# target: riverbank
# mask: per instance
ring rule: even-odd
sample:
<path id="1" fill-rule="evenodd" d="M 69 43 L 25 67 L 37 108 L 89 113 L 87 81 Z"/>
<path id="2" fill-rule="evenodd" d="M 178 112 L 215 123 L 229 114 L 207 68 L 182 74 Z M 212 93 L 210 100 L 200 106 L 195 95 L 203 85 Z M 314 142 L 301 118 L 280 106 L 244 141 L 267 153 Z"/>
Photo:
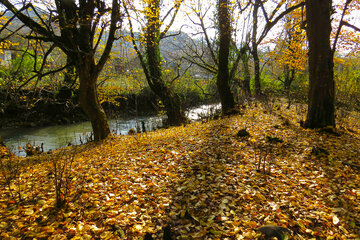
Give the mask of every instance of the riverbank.
<path id="1" fill-rule="evenodd" d="M 18 156 L 26 156 L 26 146 L 41 147 L 40 151 L 46 152 L 70 145 L 77 145 L 86 143 L 91 139 L 92 133 L 91 123 L 88 120 L 83 122 L 63 125 L 58 125 L 43 127 L 20 127 L 4 129 L 0 129 L 0 133 L 6 146 L 15 154 Z M 163 116 L 159 115 L 145 115 L 141 116 L 125 116 L 109 120 L 109 125 L 111 132 L 117 135 L 127 135 L 129 131 L 151 131 L 163 127 Z M 189 120 L 198 120 L 204 117 L 215 114 L 220 107 L 219 103 L 211 105 L 203 105 L 193 108 L 192 108 L 185 112 Z"/>
<path id="2" fill-rule="evenodd" d="M 89 120 L 83 112 L 78 103 L 78 91 L 67 88 L 62 88 L 57 91 L 43 89 L 29 90 L 24 90 L 14 93 L 9 93 L 4 91 L 0 91 L 0 129 L 4 129 L 18 127 L 44 127 L 49 126 L 70 124 L 82 122 Z M 109 119 L 114 119 L 122 117 L 135 116 L 153 115 L 162 110 L 158 99 L 149 89 L 145 88 L 141 92 L 134 94 L 102 93 L 102 106 Z M 215 102 L 216 98 L 206 99 L 191 92 L 181 94 L 184 109 L 190 108 L 202 104 Z"/>
<path id="3" fill-rule="evenodd" d="M 2 129 L 18 127 L 41 127 L 76 123 L 86 121 L 87 117 L 83 112 L 78 103 L 78 95 L 76 91 L 70 92 L 72 93 L 65 96 L 58 94 L 39 90 L 37 91 L 22 91 L 17 95 L 6 98 L 6 96 L 2 103 L 2 108 L 0 112 L 0 126 Z M 120 116 L 140 114 L 152 114 L 156 113 L 156 97 L 149 95 L 119 95 L 115 101 L 104 101 L 102 105 L 107 115 L 110 119 Z"/>
<path id="4" fill-rule="evenodd" d="M 264 224 L 271 223 L 291 229 L 294 239 L 358 239 L 360 227 L 360 210 L 358 206 L 360 199 L 359 159 L 360 153 L 360 128 L 356 118 L 350 116 L 340 124 L 336 134 L 327 131 L 302 129 L 297 122 L 304 118 L 303 109 L 293 106 L 289 110 L 282 106 L 270 109 L 259 106 L 255 108 L 249 107 L 240 115 L 193 123 L 187 125 L 127 136 L 114 136 L 102 142 L 61 149 L 49 154 L 19 160 L 21 167 L 8 186 L 2 174 L 1 181 L 4 186 L 0 191 L 0 230 L 2 238 L 41 239 L 143 239 L 146 233 L 151 234 L 154 239 L 162 239 L 162 227 L 169 225 L 173 239 L 255 239 L 259 236 L 255 229 Z M 64 185 L 55 185 L 59 169 L 53 166 L 69 166 L 61 175 Z M 245 130 L 250 136 L 239 134 L 239 130 Z M 265 169 L 258 165 L 259 161 L 265 162 Z M 62 208 L 55 209 L 57 200 Z M 58 187 L 61 191 L 58 196 L 55 191 Z"/>

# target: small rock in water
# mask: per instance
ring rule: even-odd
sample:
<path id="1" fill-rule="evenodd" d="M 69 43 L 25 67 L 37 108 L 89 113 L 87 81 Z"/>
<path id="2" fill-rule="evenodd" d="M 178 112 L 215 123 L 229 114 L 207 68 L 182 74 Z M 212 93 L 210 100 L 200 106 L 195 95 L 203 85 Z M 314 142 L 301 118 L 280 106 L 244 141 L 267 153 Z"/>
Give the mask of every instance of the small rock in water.
<path id="1" fill-rule="evenodd" d="M 132 127 L 128 132 L 129 135 L 133 135 L 137 133 L 136 132 Z"/>

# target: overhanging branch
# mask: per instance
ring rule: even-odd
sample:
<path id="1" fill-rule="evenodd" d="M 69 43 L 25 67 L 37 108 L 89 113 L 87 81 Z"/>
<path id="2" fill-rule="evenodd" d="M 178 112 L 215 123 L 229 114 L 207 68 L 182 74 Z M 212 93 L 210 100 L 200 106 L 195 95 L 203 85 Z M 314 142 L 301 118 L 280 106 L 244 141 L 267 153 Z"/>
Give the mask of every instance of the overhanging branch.
<path id="1" fill-rule="evenodd" d="M 356 31 L 360 32 L 360 28 L 356 27 L 356 26 L 349 23 L 345 21 L 342 21 L 342 23 L 343 25 L 351 28 Z"/>

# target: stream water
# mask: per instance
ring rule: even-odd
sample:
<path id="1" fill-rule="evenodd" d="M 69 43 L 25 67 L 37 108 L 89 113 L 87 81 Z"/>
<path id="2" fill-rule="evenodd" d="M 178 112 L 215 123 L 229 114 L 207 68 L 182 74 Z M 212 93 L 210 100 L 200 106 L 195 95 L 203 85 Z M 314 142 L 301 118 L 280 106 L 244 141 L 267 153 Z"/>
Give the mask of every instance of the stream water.
<path id="1" fill-rule="evenodd" d="M 6 146 L 14 153 L 19 156 L 25 156 L 24 148 L 28 142 L 33 146 L 41 146 L 43 143 L 43 150 L 46 151 L 52 150 L 66 146 L 70 144 L 75 145 L 87 142 L 92 133 L 91 122 L 81 122 L 81 123 L 43 127 L 25 128 L 16 128 L 1 130 L 0 128 L 0 135 Z M 114 119 L 109 121 L 110 128 L 112 132 L 118 135 L 126 135 L 130 129 L 136 129 L 138 125 L 141 129 L 143 122 L 147 131 L 156 129 L 162 126 L 162 118 L 159 116 L 142 116 L 140 117 L 126 117 L 119 119 Z M 204 105 L 194 108 L 193 108 L 186 112 L 187 117 L 191 120 L 197 120 L 202 117 L 212 114 L 215 111 L 220 108 L 220 104 L 214 104 L 212 105 Z"/>

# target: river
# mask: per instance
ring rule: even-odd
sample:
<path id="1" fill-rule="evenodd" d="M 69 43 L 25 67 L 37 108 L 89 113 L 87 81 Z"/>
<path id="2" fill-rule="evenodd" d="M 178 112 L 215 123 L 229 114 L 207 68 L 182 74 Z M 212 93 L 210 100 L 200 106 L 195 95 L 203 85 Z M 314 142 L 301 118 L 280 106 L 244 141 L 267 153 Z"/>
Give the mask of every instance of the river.
<path id="1" fill-rule="evenodd" d="M 70 145 L 76 145 L 84 143 L 91 136 L 92 130 L 90 122 L 81 122 L 81 123 L 43 127 L 23 128 L 15 128 L 0 130 L 0 136 L 7 147 L 14 153 L 19 156 L 25 156 L 24 148 L 28 142 L 33 146 L 41 146 L 43 143 L 43 151 L 49 151 Z M 162 126 L 162 117 L 158 116 L 141 116 L 137 117 L 124 117 L 120 119 L 115 119 L 109 120 L 110 130 L 117 135 L 127 135 L 130 129 L 134 129 L 138 126 L 141 128 L 143 122 L 147 131 L 156 129 Z M 220 108 L 220 104 L 214 104 L 212 105 L 204 105 L 194 108 L 193 108 L 186 112 L 187 117 L 191 120 L 195 121 L 204 116 L 212 114 L 215 110 Z"/>

